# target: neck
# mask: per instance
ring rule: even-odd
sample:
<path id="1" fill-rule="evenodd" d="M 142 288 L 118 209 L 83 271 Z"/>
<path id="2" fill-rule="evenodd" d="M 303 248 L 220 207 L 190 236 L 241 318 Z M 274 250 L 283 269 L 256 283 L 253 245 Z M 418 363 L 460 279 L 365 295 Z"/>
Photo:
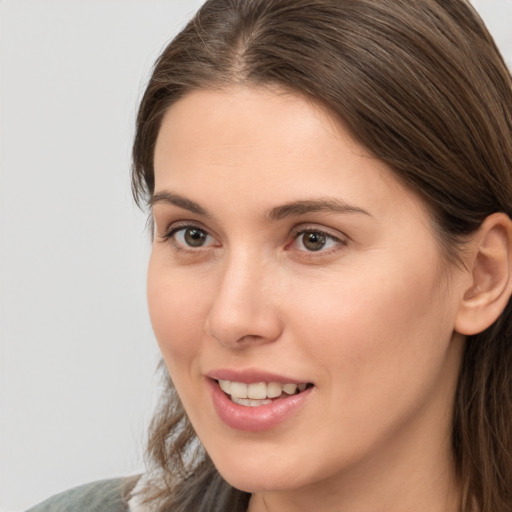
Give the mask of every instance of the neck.
<path id="1" fill-rule="evenodd" d="M 276 490 L 253 493 L 248 512 L 304 512 L 314 510 L 325 512 L 429 512 L 459 512 L 461 508 L 462 487 L 456 476 L 452 447 L 452 417 L 458 372 L 444 372 L 446 382 L 435 390 L 436 395 L 425 403 L 419 404 L 416 413 L 391 433 L 367 448 L 366 455 L 362 455 L 355 462 L 346 464 L 339 472 L 332 474 L 327 480 L 317 481 L 303 488 Z M 456 352 L 453 364 L 458 365 L 461 359 Z"/>

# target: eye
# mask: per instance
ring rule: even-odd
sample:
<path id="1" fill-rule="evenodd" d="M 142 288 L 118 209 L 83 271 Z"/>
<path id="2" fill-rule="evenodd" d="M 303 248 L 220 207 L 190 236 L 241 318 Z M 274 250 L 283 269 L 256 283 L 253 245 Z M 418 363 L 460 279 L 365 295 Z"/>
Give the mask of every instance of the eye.
<path id="1" fill-rule="evenodd" d="M 172 240 L 177 247 L 185 249 L 196 249 L 210 246 L 215 244 L 215 239 L 205 230 L 196 226 L 189 225 L 191 226 L 179 226 L 172 229 L 166 234 L 162 236 L 163 239 L 168 240 Z"/>
<path id="2" fill-rule="evenodd" d="M 295 233 L 295 238 L 292 244 L 292 248 L 302 251 L 313 252 L 325 252 L 347 244 L 339 238 L 318 229 L 304 229 Z"/>
<path id="3" fill-rule="evenodd" d="M 199 229 L 195 227 L 187 227 L 179 230 L 174 234 L 175 238 L 178 242 L 191 247 L 201 247 L 205 245 L 209 237 L 208 233 L 203 230 Z"/>

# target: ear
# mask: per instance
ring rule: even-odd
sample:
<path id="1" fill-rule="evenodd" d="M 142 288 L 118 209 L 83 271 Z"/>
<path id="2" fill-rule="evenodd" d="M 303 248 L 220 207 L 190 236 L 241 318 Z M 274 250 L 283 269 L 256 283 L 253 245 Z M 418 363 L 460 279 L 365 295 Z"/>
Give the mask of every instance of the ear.
<path id="1" fill-rule="evenodd" d="M 470 244 L 471 249 L 465 262 L 468 269 L 468 283 L 464 287 L 463 293 L 455 321 L 455 330 L 461 334 L 468 335 L 473 335 L 483 331 L 494 323 L 506 307 L 512 292 L 512 221 L 505 213 L 496 213 L 488 216 L 474 235 Z"/>

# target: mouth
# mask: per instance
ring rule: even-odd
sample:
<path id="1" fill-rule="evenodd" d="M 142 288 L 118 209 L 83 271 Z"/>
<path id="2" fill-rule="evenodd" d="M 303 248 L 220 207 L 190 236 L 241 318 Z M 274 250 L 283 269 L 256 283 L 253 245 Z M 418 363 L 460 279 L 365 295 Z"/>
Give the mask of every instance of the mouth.
<path id="1" fill-rule="evenodd" d="M 290 383 L 268 382 L 247 383 L 225 380 L 219 380 L 215 379 L 218 385 L 231 401 L 239 405 L 250 407 L 257 407 L 271 404 L 276 401 L 284 399 L 293 395 L 297 395 L 305 391 L 314 385 L 310 383 Z"/>
<path id="2" fill-rule="evenodd" d="M 261 370 L 248 368 L 243 370 L 223 369 L 213 370 L 206 375 L 211 393 L 214 408 L 220 420 L 232 429 L 249 432 L 257 432 L 270 431 L 282 425 L 286 425 L 291 418 L 298 414 L 300 410 L 313 400 L 315 384 Z"/>

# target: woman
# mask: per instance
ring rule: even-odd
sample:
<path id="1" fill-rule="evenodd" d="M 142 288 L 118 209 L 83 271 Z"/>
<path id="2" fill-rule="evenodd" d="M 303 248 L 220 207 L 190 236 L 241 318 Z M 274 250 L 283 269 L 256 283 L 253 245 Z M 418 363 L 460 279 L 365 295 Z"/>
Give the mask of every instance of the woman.
<path id="1" fill-rule="evenodd" d="M 148 474 L 125 485 L 126 500 L 132 511 L 294 511 L 299 510 L 504 512 L 512 510 L 512 445 L 511 418 L 512 323 L 509 300 L 512 292 L 512 85 L 509 72 L 485 27 L 467 2 L 426 0 L 210 0 L 160 56 L 140 106 L 134 148 L 133 187 L 136 200 L 151 207 L 153 246 L 148 275 L 148 298 L 152 323 L 169 374 L 168 391 L 153 422 L 149 446 L 152 465 Z M 123 507 L 116 489 L 104 493 L 95 485 L 86 491 L 105 503 L 106 493 L 114 500 L 101 511 Z M 73 503 L 74 510 L 86 509 L 86 498 Z"/>

